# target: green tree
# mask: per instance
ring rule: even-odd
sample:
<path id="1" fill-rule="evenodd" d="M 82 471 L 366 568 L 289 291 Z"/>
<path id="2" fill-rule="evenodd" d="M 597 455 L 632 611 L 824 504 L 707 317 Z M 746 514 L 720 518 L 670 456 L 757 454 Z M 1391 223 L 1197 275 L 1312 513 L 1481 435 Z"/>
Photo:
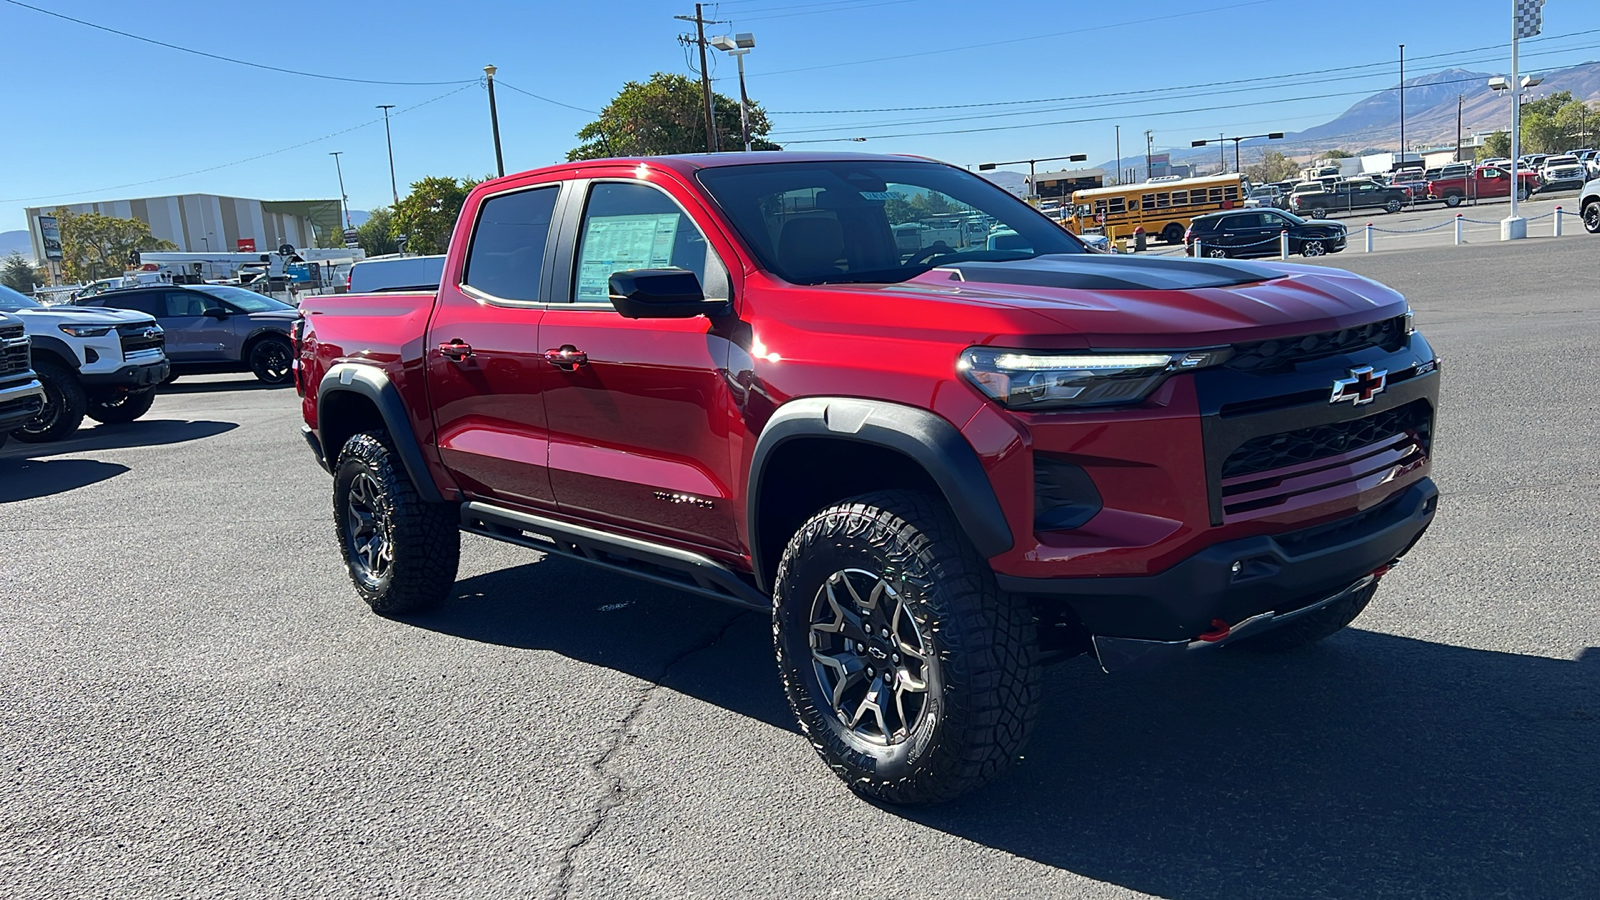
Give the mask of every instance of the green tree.
<path id="1" fill-rule="evenodd" d="M 402 235 L 407 236 L 406 251 L 418 254 L 440 254 L 445 252 L 457 218 L 467 196 L 479 181 L 468 178 L 459 180 L 453 177 L 428 177 L 412 184 L 410 193 L 396 205 L 391 215 L 390 234 L 396 241 Z"/>
<path id="2" fill-rule="evenodd" d="M 147 224 L 139 219 L 113 217 L 95 213 L 76 214 L 59 207 L 56 212 L 60 230 L 63 256 L 62 265 L 67 280 L 83 282 L 118 275 L 127 270 L 131 251 L 177 250 L 172 242 L 154 238 Z"/>
<path id="3" fill-rule="evenodd" d="M 1475 158 L 1479 160 L 1494 158 L 1509 158 L 1511 151 L 1511 143 L 1509 131 L 1501 130 L 1489 135 L 1477 149 Z"/>
<path id="4" fill-rule="evenodd" d="M 1259 184 L 1288 180 L 1299 175 L 1300 167 L 1296 161 L 1275 150 L 1267 150 L 1258 163 L 1246 167 L 1246 173 L 1252 182 Z"/>
<path id="5" fill-rule="evenodd" d="M 368 257 L 398 252 L 398 244 L 392 229 L 394 215 L 388 208 L 380 207 L 371 211 L 366 221 L 356 228 L 358 244 Z"/>
<path id="6" fill-rule="evenodd" d="M 601 110 L 600 118 L 578 130 L 577 135 L 584 143 L 568 152 L 568 161 L 619 156 L 644 156 L 704 152 L 707 146 L 704 123 L 704 99 L 699 84 L 685 76 L 657 72 L 646 83 L 627 81 L 616 97 Z M 743 149 L 738 101 L 713 92 L 713 117 L 719 137 L 718 149 L 731 152 Z M 764 139 L 771 127 L 761 105 L 750 100 L 748 115 L 753 150 L 776 150 L 782 148 Z"/>
<path id="7" fill-rule="evenodd" d="M 1331 160 L 1343 159 L 1348 158 L 1352 158 L 1355 154 L 1336 148 L 1325 151 L 1320 158 Z"/>
<path id="8" fill-rule="evenodd" d="M 24 294 L 31 294 L 34 288 L 43 282 L 39 277 L 35 266 L 19 252 L 14 251 L 0 262 L 0 283 Z"/>

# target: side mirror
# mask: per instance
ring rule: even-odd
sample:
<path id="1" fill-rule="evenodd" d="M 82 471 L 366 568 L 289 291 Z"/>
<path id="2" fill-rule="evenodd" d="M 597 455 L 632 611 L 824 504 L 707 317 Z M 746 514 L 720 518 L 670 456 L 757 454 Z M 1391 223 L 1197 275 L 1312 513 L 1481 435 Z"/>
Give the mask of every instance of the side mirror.
<path id="1" fill-rule="evenodd" d="M 622 316 L 633 319 L 656 318 L 690 318 L 701 315 L 712 316 L 726 312 L 727 301 L 706 299 L 696 274 L 680 269 L 640 269 L 613 273 L 609 280 L 609 293 L 612 304 Z"/>
<path id="2" fill-rule="evenodd" d="M 223 307 L 207 307 L 202 314 L 203 316 L 220 320 L 227 318 L 228 313 Z"/>

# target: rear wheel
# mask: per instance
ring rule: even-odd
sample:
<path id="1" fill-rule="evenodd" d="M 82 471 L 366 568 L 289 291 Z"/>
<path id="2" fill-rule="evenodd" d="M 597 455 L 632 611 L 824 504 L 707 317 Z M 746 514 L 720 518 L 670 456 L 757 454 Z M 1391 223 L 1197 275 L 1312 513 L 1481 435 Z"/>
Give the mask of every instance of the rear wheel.
<path id="1" fill-rule="evenodd" d="M 125 393 L 115 398 L 94 400 L 89 403 L 87 410 L 87 416 L 105 424 L 121 424 L 131 422 L 143 416 L 152 406 L 155 395 L 154 389 L 136 393 Z"/>
<path id="2" fill-rule="evenodd" d="M 424 502 L 395 457 L 383 432 L 357 434 L 344 444 L 335 472 L 334 491 L 335 526 L 343 559 L 356 590 L 375 612 L 388 615 L 420 611 L 441 602 L 452 589 L 458 568 L 460 543 L 457 517 L 452 506 Z"/>
<path id="3" fill-rule="evenodd" d="M 1176 223 L 1170 223 L 1163 228 L 1160 234 L 1161 241 L 1168 244 L 1175 244 L 1183 241 L 1184 228 L 1180 225 Z"/>
<path id="4" fill-rule="evenodd" d="M 1519 187 L 1517 190 L 1517 196 L 1519 201 L 1525 201 L 1532 195 L 1529 189 L 1525 187 Z"/>
<path id="5" fill-rule="evenodd" d="M 1378 583 L 1374 583 L 1340 601 L 1296 619 L 1280 627 L 1252 637 L 1241 638 L 1232 646 L 1256 652 L 1281 652 L 1296 649 L 1322 640 L 1345 628 L 1359 616 L 1375 594 Z"/>
<path id="6" fill-rule="evenodd" d="M 1311 217 L 1317 219 L 1326 218 L 1328 214 L 1327 208 L 1323 207 L 1314 207 L 1310 213 Z"/>
<path id="7" fill-rule="evenodd" d="M 74 372 L 63 364 L 51 360 L 36 359 L 34 363 L 35 372 L 44 389 L 44 406 L 36 417 L 11 433 L 23 442 L 36 443 L 55 441 L 69 436 L 79 428 L 85 415 L 88 403 L 86 395 Z"/>
<path id="8" fill-rule="evenodd" d="M 1462 197 L 1458 195 L 1449 195 L 1444 198 L 1444 202 L 1447 207 L 1452 208 L 1459 206 L 1462 201 Z"/>
<path id="9" fill-rule="evenodd" d="M 1398 213 L 1402 207 L 1401 201 L 1397 199 L 1391 199 L 1385 204 L 1384 208 L 1389 214 Z"/>
<path id="10" fill-rule="evenodd" d="M 856 792 L 884 802 L 913 805 L 945 802 L 998 776 L 1024 745 L 1039 703 L 1040 685 L 1033 617 L 1025 600 L 999 591 L 992 573 L 939 499 L 915 492 L 891 491 L 862 495 L 818 512 L 792 537 L 780 561 L 774 594 L 774 640 L 783 687 L 804 734 L 829 767 Z"/>
<path id="11" fill-rule="evenodd" d="M 248 354 L 248 360 L 252 373 L 262 382 L 271 385 L 285 384 L 292 376 L 292 347 L 287 339 L 275 335 L 261 338 L 252 345 Z"/>

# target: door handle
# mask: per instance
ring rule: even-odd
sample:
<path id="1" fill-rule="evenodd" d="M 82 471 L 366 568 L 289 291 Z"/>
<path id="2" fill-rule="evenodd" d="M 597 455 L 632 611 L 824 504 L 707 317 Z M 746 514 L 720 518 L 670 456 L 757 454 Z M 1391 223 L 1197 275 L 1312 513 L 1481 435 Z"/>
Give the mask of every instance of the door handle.
<path id="1" fill-rule="evenodd" d="M 545 360 L 563 371 L 573 371 L 579 367 L 588 365 L 588 358 L 586 353 L 571 345 L 564 345 L 560 348 L 545 351 L 544 356 Z"/>
<path id="2" fill-rule="evenodd" d="M 438 348 L 442 356 L 453 361 L 460 362 L 474 355 L 473 347 L 458 338 L 449 342 L 440 344 Z"/>

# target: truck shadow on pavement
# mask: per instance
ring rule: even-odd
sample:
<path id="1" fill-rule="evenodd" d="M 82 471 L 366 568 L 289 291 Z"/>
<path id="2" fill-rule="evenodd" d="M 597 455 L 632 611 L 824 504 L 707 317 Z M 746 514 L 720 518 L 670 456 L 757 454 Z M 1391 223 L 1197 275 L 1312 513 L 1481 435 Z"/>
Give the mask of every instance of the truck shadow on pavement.
<path id="1" fill-rule="evenodd" d="M 1106 676 L 1086 658 L 1046 670 L 1046 704 L 1024 757 L 996 783 L 944 807 L 886 812 L 971 841 L 1104 882 L 1173 898 L 1581 896 L 1600 883 L 1600 649 L 1572 661 L 1472 649 L 1353 629 L 1310 649 L 1276 657 L 1233 651 L 1165 671 Z M 787 731 L 797 730 L 776 681 L 767 619 L 548 557 L 539 563 L 464 579 L 445 608 L 407 621 L 427 629 L 507 646 L 543 649 L 646 679 Z"/>
<path id="2" fill-rule="evenodd" d="M 107 480 L 129 471 L 129 466 L 89 459 L 53 459 L 44 457 L 146 446 L 172 444 L 212 437 L 237 428 L 237 423 L 210 421 L 140 420 L 129 424 L 101 425 L 78 431 L 73 437 L 50 443 L 27 444 L 11 438 L 0 451 L 0 502 L 11 502 L 49 496 L 73 490 Z"/>
<path id="3" fill-rule="evenodd" d="M 197 394 L 240 391 L 268 391 L 293 390 L 293 380 L 271 386 L 262 382 L 250 375 L 243 375 L 238 378 L 230 380 L 182 380 L 164 385 L 159 388 L 159 395 L 178 394 Z"/>

